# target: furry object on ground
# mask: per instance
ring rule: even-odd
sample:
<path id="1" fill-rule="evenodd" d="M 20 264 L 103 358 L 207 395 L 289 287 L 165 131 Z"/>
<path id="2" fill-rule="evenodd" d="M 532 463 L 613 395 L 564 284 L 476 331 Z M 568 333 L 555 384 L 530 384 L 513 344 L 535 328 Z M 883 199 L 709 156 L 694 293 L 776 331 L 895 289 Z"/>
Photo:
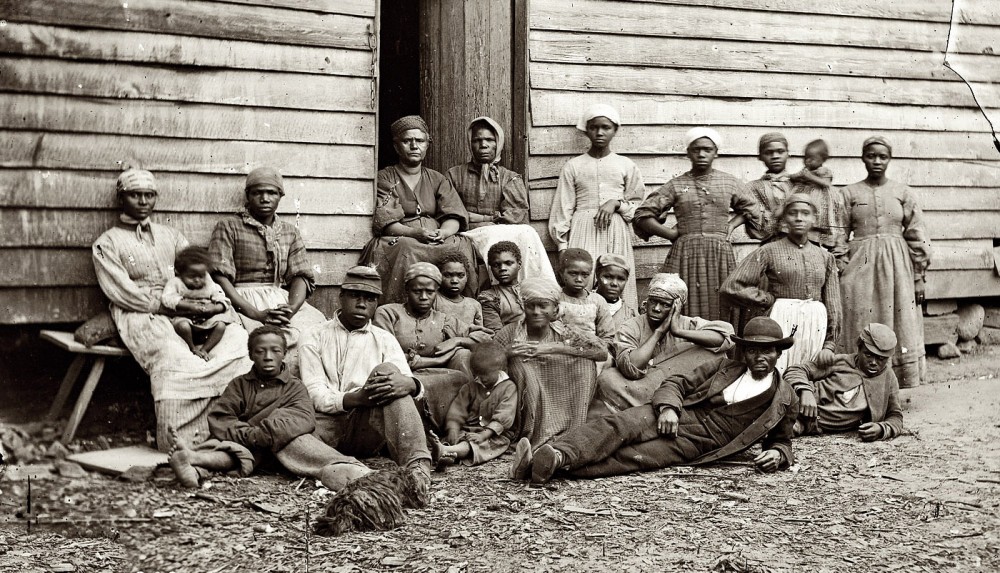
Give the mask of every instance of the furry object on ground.
<path id="1" fill-rule="evenodd" d="M 426 505 L 426 491 L 422 496 L 420 485 L 410 470 L 400 469 L 376 471 L 365 475 L 349 483 L 331 499 L 326 508 L 325 514 L 318 519 L 314 529 L 317 535 L 336 536 L 348 531 L 366 531 L 395 529 L 405 522 L 404 508 L 418 508 Z"/>

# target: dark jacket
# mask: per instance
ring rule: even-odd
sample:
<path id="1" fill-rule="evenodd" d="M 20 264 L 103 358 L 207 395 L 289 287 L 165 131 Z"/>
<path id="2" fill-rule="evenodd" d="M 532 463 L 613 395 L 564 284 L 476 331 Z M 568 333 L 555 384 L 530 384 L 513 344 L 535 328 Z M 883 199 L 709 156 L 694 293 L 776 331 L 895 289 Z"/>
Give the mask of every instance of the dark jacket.
<path id="1" fill-rule="evenodd" d="M 284 367 L 278 377 L 270 380 L 261 380 L 254 370 L 232 380 L 223 393 L 208 410 L 208 422 L 211 435 L 216 439 L 235 442 L 249 449 L 268 449 L 276 452 L 301 435 L 312 433 L 315 428 L 315 415 L 312 400 L 305 386 Z"/>
<path id="2" fill-rule="evenodd" d="M 775 369 L 773 375 L 775 387 L 774 395 L 768 408 L 731 442 L 692 461 L 693 464 L 703 464 L 719 460 L 741 452 L 762 440 L 764 449 L 777 449 L 784 457 L 779 466 L 783 470 L 795 462 L 791 444 L 792 429 L 797 413 L 795 393 Z M 679 373 L 666 378 L 653 396 L 652 405 L 657 412 L 663 407 L 670 407 L 680 412 L 683 408 L 706 407 L 711 399 L 721 394 L 723 390 L 738 379 L 747 369 L 745 364 L 723 357 L 702 364 L 691 373 Z"/>
<path id="3" fill-rule="evenodd" d="M 785 371 L 785 378 L 796 392 L 806 389 L 814 392 L 818 407 L 822 412 L 825 404 L 830 404 L 832 398 L 823 388 L 823 381 L 832 378 L 845 378 L 855 379 L 860 382 L 864 390 L 872 422 L 879 423 L 883 430 L 882 439 L 890 439 L 900 434 L 903 429 L 903 418 L 899 398 L 898 382 L 892 367 L 888 366 L 879 374 L 869 378 L 857 367 L 857 354 L 838 354 L 832 365 L 823 369 L 811 361 L 790 367 Z"/>

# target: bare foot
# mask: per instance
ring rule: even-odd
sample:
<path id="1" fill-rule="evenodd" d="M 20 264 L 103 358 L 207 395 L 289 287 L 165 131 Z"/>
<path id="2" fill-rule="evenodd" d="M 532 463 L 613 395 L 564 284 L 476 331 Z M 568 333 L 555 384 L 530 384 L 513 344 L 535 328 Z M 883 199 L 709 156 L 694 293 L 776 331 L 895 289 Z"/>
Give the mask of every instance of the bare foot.
<path id="1" fill-rule="evenodd" d="M 201 349 L 194 349 L 193 352 L 195 355 L 205 360 L 206 361 L 210 361 L 211 359 L 209 353 Z"/>
<path id="2" fill-rule="evenodd" d="M 195 488 L 199 487 L 199 475 L 197 469 L 191 465 L 190 460 L 192 453 L 188 445 L 176 432 L 173 428 L 170 428 L 171 443 L 169 463 L 181 485 L 190 488 Z"/>

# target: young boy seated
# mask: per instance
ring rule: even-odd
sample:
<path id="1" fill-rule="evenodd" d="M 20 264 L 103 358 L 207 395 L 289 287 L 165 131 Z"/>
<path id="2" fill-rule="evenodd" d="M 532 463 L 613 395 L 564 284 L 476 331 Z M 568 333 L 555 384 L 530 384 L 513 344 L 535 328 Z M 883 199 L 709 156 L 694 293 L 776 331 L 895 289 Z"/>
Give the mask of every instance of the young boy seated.
<path id="1" fill-rule="evenodd" d="M 304 385 L 290 373 L 284 362 L 287 346 L 284 332 L 276 326 L 266 325 L 254 330 L 249 336 L 248 347 L 253 366 L 250 372 L 232 380 L 207 413 L 211 439 L 192 448 L 171 429 L 173 441 L 169 462 L 179 481 L 185 487 L 199 487 L 199 480 L 214 472 L 233 472 L 242 477 L 249 475 L 271 454 L 287 469 L 296 474 L 317 479 L 333 490 L 344 481 L 335 475 L 337 464 L 350 460 L 314 436 L 315 418 L 312 400 Z"/>
<path id="2" fill-rule="evenodd" d="M 510 445 L 512 436 L 511 432 L 517 408 L 517 391 L 514 383 L 503 370 L 507 362 L 506 349 L 491 340 L 477 345 L 472 350 L 470 360 L 473 380 L 462 387 L 450 407 L 446 417 L 446 443 L 442 444 L 431 435 L 432 456 L 438 467 L 462 461 L 469 465 L 478 465 L 501 456 Z"/>
<path id="3" fill-rule="evenodd" d="M 227 325 L 235 321 L 235 317 L 229 312 L 231 305 L 220 286 L 213 281 L 209 275 L 211 256 L 206 248 L 191 246 L 184 249 L 177 254 L 174 265 L 176 275 L 167 282 L 161 295 L 161 302 L 164 307 L 182 312 L 194 312 L 203 313 L 201 318 L 186 316 L 176 316 L 169 318 L 176 332 L 187 344 L 192 353 L 207 361 L 210 360 L 210 352 L 223 338 Z M 220 304 L 223 310 L 204 318 L 213 305 L 217 311 Z"/>
<path id="4" fill-rule="evenodd" d="M 903 428 L 903 419 L 898 397 L 898 383 L 893 369 L 886 367 L 897 346 L 897 338 L 892 329 L 880 323 L 870 323 L 859 336 L 856 353 L 837 355 L 830 366 L 823 368 L 812 361 L 789 367 L 783 376 L 798 394 L 800 403 L 799 417 L 793 429 L 795 435 L 841 432 L 858 430 L 862 441 L 887 440 L 899 435 Z"/>
<path id="5" fill-rule="evenodd" d="M 638 314 L 636 309 L 626 303 L 621 297 L 631 271 L 625 258 L 620 255 L 609 253 L 598 256 L 596 267 L 595 288 L 597 293 L 605 299 L 615 324 L 616 330 L 621 327 L 624 323 Z"/>
<path id="6" fill-rule="evenodd" d="M 442 276 L 442 282 L 439 288 L 439 293 L 434 302 L 433 308 L 457 319 L 463 323 L 480 327 L 484 326 L 482 305 L 475 299 L 462 295 L 468 281 L 468 268 L 469 262 L 464 254 L 456 251 L 448 254 L 441 258 L 437 264 Z"/>
<path id="7" fill-rule="evenodd" d="M 479 292 L 478 301 L 482 304 L 484 324 L 486 328 L 496 332 L 506 325 L 516 322 L 524 316 L 518 279 L 522 263 L 522 255 L 519 247 L 511 241 L 500 241 L 491 246 L 487 254 L 487 264 L 493 277 L 498 283 Z"/>
<path id="8" fill-rule="evenodd" d="M 593 270 L 593 258 L 587 251 L 576 248 L 570 248 L 561 252 L 558 273 L 562 288 L 562 293 L 560 298 L 561 320 L 566 324 L 574 326 L 584 331 L 595 335 L 607 344 L 611 344 L 616 330 L 616 326 L 606 301 L 601 295 L 590 291 L 587 287 L 590 281 Z"/>

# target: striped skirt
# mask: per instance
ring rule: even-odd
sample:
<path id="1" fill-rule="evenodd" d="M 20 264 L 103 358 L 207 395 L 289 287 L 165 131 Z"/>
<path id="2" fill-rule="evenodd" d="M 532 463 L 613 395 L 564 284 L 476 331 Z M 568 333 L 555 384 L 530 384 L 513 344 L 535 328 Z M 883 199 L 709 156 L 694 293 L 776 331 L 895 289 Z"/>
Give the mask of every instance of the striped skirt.
<path id="1" fill-rule="evenodd" d="M 780 325 L 785 336 L 789 335 L 793 328 L 797 326 L 792 347 L 782 353 L 776 365 L 777 370 L 783 374 L 787 367 L 803 363 L 811 359 L 822 349 L 827 333 L 827 312 L 825 307 L 821 302 L 813 300 L 787 299 L 776 299 L 769 316 Z"/>
<path id="2" fill-rule="evenodd" d="M 722 235 L 692 234 L 681 235 L 673 245 L 663 265 L 662 272 L 679 274 L 688 287 L 689 296 L 683 312 L 685 316 L 698 317 L 708 320 L 721 320 L 737 325 L 737 317 L 728 303 L 720 299 L 719 291 L 722 284 L 735 267 L 735 258 L 729 239 Z"/>

